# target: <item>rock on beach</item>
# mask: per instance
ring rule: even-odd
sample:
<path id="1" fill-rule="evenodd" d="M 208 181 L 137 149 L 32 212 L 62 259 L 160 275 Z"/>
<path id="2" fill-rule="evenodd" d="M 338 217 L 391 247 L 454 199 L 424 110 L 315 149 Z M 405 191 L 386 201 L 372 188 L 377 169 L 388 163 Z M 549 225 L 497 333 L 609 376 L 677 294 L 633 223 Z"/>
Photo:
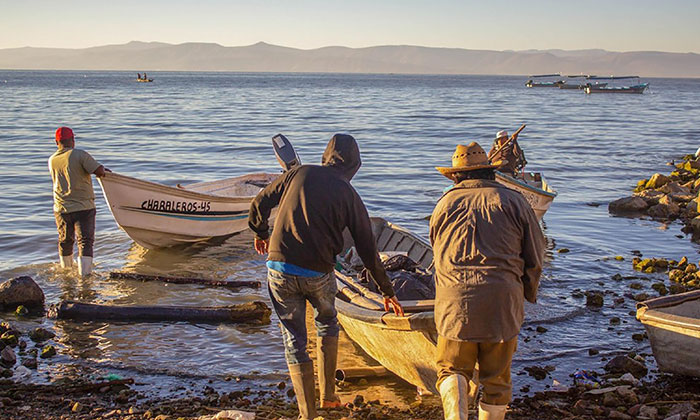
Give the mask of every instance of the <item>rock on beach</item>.
<path id="1" fill-rule="evenodd" d="M 35 311 L 43 309 L 45 298 L 43 291 L 31 277 L 27 276 L 21 276 L 6 281 L 0 284 L 0 310 L 10 310 L 14 311 L 18 306 L 23 305 L 29 309 Z"/>
<path id="2" fill-rule="evenodd" d="M 649 204 L 641 197 L 632 196 L 623 198 L 610 202 L 608 208 L 610 213 L 617 214 L 623 214 L 640 213 L 644 212 L 648 207 L 649 209 Z"/>

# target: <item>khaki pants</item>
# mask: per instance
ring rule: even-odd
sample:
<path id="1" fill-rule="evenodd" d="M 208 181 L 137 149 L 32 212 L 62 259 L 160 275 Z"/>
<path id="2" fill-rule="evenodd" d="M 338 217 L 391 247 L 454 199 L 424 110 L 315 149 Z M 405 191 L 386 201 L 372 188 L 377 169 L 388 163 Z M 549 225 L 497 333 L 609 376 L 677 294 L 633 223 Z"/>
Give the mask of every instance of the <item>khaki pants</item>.
<path id="1" fill-rule="evenodd" d="M 500 405 L 505 405 L 510 402 L 512 395 L 511 370 L 511 361 L 517 347 L 517 336 L 509 341 L 501 343 L 468 342 L 451 340 L 438 335 L 438 357 L 437 361 L 438 369 L 438 387 L 443 380 L 452 375 L 457 374 L 463 375 L 470 381 L 472 380 L 476 363 L 478 362 L 478 380 L 483 386 L 483 394 L 481 399 L 485 404 Z M 469 394 L 475 394 L 474 390 L 469 390 Z"/>

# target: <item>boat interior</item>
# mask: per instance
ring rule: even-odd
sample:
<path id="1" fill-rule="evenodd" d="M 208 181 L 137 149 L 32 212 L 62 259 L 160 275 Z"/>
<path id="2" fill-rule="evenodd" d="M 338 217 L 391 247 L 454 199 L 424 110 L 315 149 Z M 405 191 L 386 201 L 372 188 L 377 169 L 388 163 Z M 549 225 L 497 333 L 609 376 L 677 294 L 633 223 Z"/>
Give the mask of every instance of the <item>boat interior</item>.
<path id="1" fill-rule="evenodd" d="M 377 242 L 377 248 L 383 261 L 399 255 L 406 256 L 416 263 L 421 273 L 432 274 L 433 251 L 429 243 L 412 233 L 380 218 L 371 218 L 373 232 Z M 338 298 L 363 308 L 384 312 L 383 297 L 377 292 L 370 290 L 370 285 L 359 280 L 362 263 L 354 250 L 354 243 L 347 229 L 344 235 L 345 239 L 344 250 L 338 258 L 336 266 L 336 277 L 338 285 Z M 427 312 L 434 311 L 434 299 L 403 299 L 397 295 L 406 313 Z"/>
<path id="2" fill-rule="evenodd" d="M 278 177 L 278 174 L 258 173 L 254 174 L 247 174 L 242 176 L 220 180 L 196 183 L 183 186 L 178 184 L 178 188 L 192 191 L 204 194 L 225 197 L 253 197 L 257 195 L 261 189 L 270 184 L 274 179 Z"/>

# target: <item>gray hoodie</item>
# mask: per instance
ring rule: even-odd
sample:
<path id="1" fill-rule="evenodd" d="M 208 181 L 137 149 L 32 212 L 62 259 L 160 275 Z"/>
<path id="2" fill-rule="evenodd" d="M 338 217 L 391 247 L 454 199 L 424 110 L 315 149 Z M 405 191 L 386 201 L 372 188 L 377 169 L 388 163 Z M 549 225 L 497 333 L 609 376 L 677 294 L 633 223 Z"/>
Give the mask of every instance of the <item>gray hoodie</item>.
<path id="1" fill-rule="evenodd" d="M 260 192 L 251 204 L 249 215 L 249 225 L 259 239 L 270 239 L 268 260 L 286 262 L 303 268 L 326 273 L 332 271 L 335 264 L 335 257 L 343 248 L 343 232 L 346 227 L 353 238 L 357 252 L 385 297 L 390 297 L 395 294 L 379 258 L 367 210 L 358 194 L 351 185 L 350 181 L 361 165 L 359 149 L 354 137 L 344 134 L 336 134 L 330 140 L 323 155 L 322 166 L 312 165 L 302 165 L 283 174 Z M 272 209 L 279 206 L 271 237 L 268 222 Z"/>

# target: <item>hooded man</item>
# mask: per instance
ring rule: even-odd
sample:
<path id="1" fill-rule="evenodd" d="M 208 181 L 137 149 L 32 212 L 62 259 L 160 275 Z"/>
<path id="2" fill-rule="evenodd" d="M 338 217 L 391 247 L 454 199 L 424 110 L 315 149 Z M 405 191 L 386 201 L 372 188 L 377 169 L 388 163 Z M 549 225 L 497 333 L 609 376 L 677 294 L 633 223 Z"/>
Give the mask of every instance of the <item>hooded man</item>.
<path id="1" fill-rule="evenodd" d="M 354 241 L 356 250 L 384 296 L 385 309 L 393 308 L 397 315 L 403 315 L 403 310 L 395 296 L 392 286 L 380 261 L 367 210 L 350 181 L 361 165 L 358 145 L 352 135 L 336 134 L 330 140 L 323 155 L 322 165 L 302 165 L 287 171 L 260 192 L 250 205 L 249 226 L 256 234 L 254 245 L 259 254 L 268 253 L 268 289 L 274 309 L 280 320 L 285 350 L 285 356 L 296 395 L 300 414 L 298 419 L 309 420 L 316 416 L 313 363 L 307 352 L 307 334 L 305 320 L 307 299 L 313 306 L 318 337 L 318 361 L 320 405 L 323 409 L 341 406 L 335 391 L 335 374 L 338 344 L 338 327 L 335 307 L 336 283 L 333 273 L 336 255 L 343 250 L 343 231 L 347 228 Z M 279 205 L 271 237 L 268 222 L 272 209 Z"/>
<path id="2" fill-rule="evenodd" d="M 505 162 L 499 161 L 490 163 L 483 149 L 474 141 L 467 146 L 458 145 L 452 159 L 452 167 L 437 167 L 439 171 L 456 184 L 440 198 L 430 218 L 430 237 L 434 255 L 436 288 L 435 319 L 438 335 L 438 385 L 446 420 L 466 420 L 468 415 L 469 383 L 474 373 L 475 363 L 479 364 L 479 381 L 484 386 L 479 408 L 479 420 L 502 420 L 512 395 L 511 364 L 524 314 L 524 299 L 535 303 L 542 268 L 545 240 L 534 212 L 523 196 L 496 181 L 494 170 Z"/>
<path id="3" fill-rule="evenodd" d="M 55 140 L 58 150 L 49 158 L 48 165 L 52 180 L 54 203 L 53 207 L 59 238 L 59 255 L 61 267 L 65 268 L 73 266 L 73 246 L 75 242 L 75 235 L 77 231 L 79 253 L 78 268 L 80 277 L 90 275 L 92 268 L 96 210 L 91 175 L 95 174 L 98 178 L 104 176 L 107 169 L 93 158 L 89 153 L 75 147 L 74 132 L 68 127 L 59 127 L 55 133 Z"/>

